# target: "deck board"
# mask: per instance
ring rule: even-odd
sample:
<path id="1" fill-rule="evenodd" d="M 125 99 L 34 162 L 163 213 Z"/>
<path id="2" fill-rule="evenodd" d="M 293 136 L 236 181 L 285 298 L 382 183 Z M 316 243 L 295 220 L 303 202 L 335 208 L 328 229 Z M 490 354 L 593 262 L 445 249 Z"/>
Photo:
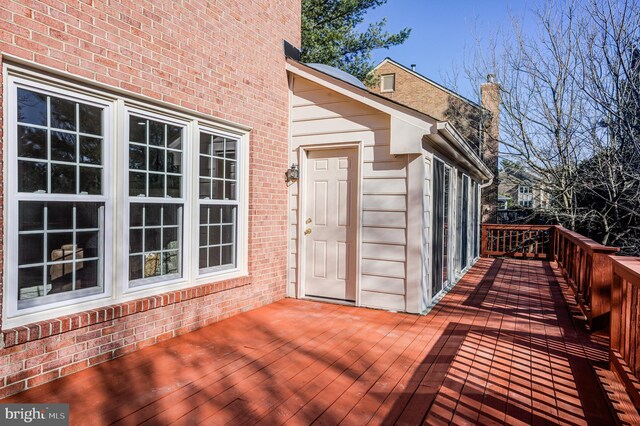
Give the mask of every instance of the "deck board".
<path id="1" fill-rule="evenodd" d="M 607 340 L 600 334 L 588 334 L 573 316 L 572 306 L 566 304 L 566 284 L 548 262 L 507 259 L 481 259 L 427 316 L 421 316 L 288 299 L 232 318 L 4 399 L 2 402 L 70 402 L 72 425 L 205 424 L 292 424 L 345 425 L 362 424 L 535 424 L 609 424 L 613 422 L 592 367 L 607 367 Z"/>

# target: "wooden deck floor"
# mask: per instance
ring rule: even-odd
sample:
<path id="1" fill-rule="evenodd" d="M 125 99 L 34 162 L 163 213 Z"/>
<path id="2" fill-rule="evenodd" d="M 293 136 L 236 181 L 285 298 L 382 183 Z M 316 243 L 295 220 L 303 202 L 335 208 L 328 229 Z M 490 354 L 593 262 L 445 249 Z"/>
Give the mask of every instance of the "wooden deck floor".
<path id="1" fill-rule="evenodd" d="M 607 366 L 606 339 L 589 335 L 573 322 L 563 298 L 564 285 L 547 262 L 482 259 L 427 317 L 289 299 L 232 318 L 219 323 L 10 397 L 0 402 L 70 402 L 72 424 L 234 424 L 241 425 L 260 424 L 429 424 L 612 424 L 611 416 L 592 370 L 593 365 Z"/>

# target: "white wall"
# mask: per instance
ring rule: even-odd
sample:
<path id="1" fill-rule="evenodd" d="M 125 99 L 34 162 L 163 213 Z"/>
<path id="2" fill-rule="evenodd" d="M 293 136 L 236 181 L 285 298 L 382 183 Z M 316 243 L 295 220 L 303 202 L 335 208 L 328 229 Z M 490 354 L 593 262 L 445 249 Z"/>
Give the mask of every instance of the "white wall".
<path id="1" fill-rule="evenodd" d="M 390 154 L 390 116 L 300 77 L 294 76 L 291 103 L 291 162 L 298 164 L 303 161 L 300 146 L 353 142 L 361 143 L 362 155 L 361 173 L 362 179 L 360 190 L 362 194 L 361 233 L 360 293 L 358 299 L 360 305 L 401 311 L 405 310 L 406 279 L 407 177 L 407 155 L 395 157 Z M 298 257 L 296 252 L 298 244 L 298 200 L 299 190 L 297 182 L 290 187 L 291 253 L 288 293 L 291 297 L 298 295 L 297 279 Z"/>

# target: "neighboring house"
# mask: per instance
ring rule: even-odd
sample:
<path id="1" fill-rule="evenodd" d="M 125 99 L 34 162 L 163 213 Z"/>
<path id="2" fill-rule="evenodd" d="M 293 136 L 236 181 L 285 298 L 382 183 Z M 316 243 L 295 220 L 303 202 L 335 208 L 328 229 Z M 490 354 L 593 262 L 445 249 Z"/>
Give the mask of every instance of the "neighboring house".
<path id="1" fill-rule="evenodd" d="M 495 176 L 495 180 L 482 191 L 482 223 L 496 222 L 496 210 L 498 203 L 498 146 L 499 134 L 498 129 L 500 96 L 498 84 L 493 81 L 493 76 L 488 76 L 488 81 L 481 86 L 482 105 L 476 103 L 416 72 L 414 66 L 408 68 L 387 57 L 374 68 L 373 72 L 376 77 L 377 84 L 369 90 L 429 115 L 440 121 L 448 121 L 456 128 L 468 143 L 481 157 Z"/>
<path id="2" fill-rule="evenodd" d="M 285 297 L 287 270 L 288 191 L 281 177 L 289 164 L 289 92 L 282 45 L 283 38 L 300 45 L 300 0 L 269 2 L 235 2 L 159 1 L 113 2 L 103 0 L 30 2 L 9 0 L 0 4 L 0 52 L 2 71 L 2 216 L 2 320 L 0 398 Z"/>
<path id="3" fill-rule="evenodd" d="M 499 187 L 500 199 L 507 201 L 501 206 L 503 210 L 520 208 L 542 210 L 549 208 L 550 195 L 543 181 L 533 172 L 524 170 L 520 167 L 505 166 L 499 173 L 499 179 L 500 183 Z"/>
<path id="4" fill-rule="evenodd" d="M 420 313 L 432 305 L 470 266 L 479 254 L 479 207 L 480 186 L 493 178 L 491 171 L 451 124 L 367 90 L 357 79 L 334 68 L 288 60 L 287 67 L 290 83 L 291 163 L 300 169 L 300 179 L 291 181 L 290 193 L 291 254 L 288 293 L 291 297 L 311 298 L 392 310 Z"/>

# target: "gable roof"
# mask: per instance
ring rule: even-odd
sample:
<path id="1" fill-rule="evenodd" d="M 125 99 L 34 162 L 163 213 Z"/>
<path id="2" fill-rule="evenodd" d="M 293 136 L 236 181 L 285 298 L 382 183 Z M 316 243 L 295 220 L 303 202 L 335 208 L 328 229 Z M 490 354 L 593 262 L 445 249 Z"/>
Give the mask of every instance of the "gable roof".
<path id="1" fill-rule="evenodd" d="M 309 65 L 287 57 L 286 62 L 286 70 L 350 98 L 390 115 L 393 121 L 395 117 L 399 118 L 395 121 L 404 122 L 424 130 L 420 135 L 428 137 L 437 143 L 446 143 L 450 149 L 459 152 L 467 165 L 476 170 L 486 179 L 493 179 L 493 174 L 477 154 L 473 151 L 468 143 L 450 123 L 439 121 L 429 115 L 366 89 Z"/>
<path id="2" fill-rule="evenodd" d="M 393 110 L 429 123 L 434 124 L 438 121 L 435 117 L 396 101 L 371 91 L 365 87 L 358 85 L 327 72 L 323 69 L 296 60 L 291 58 L 287 58 L 287 70 L 299 74 L 308 74 L 303 76 L 309 79 L 309 74 L 318 74 L 322 75 L 322 84 L 327 85 L 331 79 L 333 83 L 330 88 L 375 108 L 383 111 L 389 113 Z M 356 94 L 360 96 L 354 98 Z"/>
<path id="3" fill-rule="evenodd" d="M 440 84 L 417 72 L 399 63 L 388 57 L 376 65 L 372 71 L 375 71 L 384 64 L 389 63 L 416 77 L 437 88 L 455 97 L 472 106 L 482 110 L 486 109 L 481 105 Z"/>

